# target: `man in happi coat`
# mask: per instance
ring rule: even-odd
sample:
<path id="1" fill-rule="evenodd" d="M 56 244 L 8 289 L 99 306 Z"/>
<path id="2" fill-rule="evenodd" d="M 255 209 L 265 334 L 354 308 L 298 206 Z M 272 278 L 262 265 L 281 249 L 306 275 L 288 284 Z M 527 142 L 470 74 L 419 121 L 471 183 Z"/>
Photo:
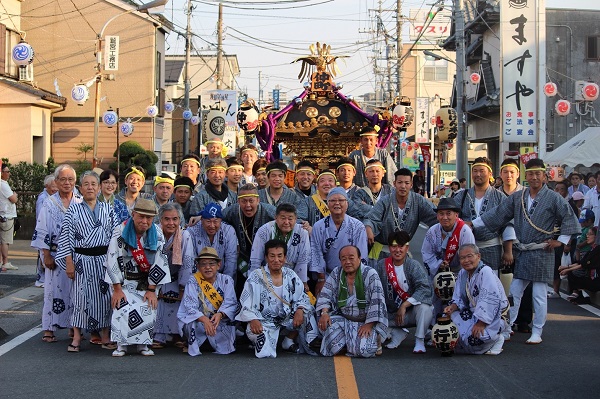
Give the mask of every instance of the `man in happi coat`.
<path id="1" fill-rule="evenodd" d="M 119 222 L 110 204 L 98 201 L 97 196 L 100 189 L 99 175 L 92 171 L 86 171 L 81 175 L 80 184 L 80 192 L 83 196 L 84 201 L 80 203 L 74 203 L 68 209 L 63 220 L 58 249 L 55 260 L 57 266 L 65 270 L 66 274 L 73 282 L 71 297 L 73 308 L 69 324 L 73 329 L 72 341 L 68 347 L 68 352 L 79 352 L 82 338 L 82 328 L 91 331 L 101 331 L 101 342 L 105 349 L 116 349 L 115 345 L 111 343 L 109 333 L 111 309 L 110 304 L 111 300 L 109 286 L 104 280 L 108 246 L 114 229 L 118 226 Z"/>
<path id="2" fill-rule="evenodd" d="M 348 157 L 341 157 L 336 165 L 335 173 L 340 187 L 345 189 L 350 199 L 354 199 L 353 198 L 356 192 L 360 187 L 354 183 L 354 178 L 356 175 L 356 170 L 354 160 Z"/>
<path id="3" fill-rule="evenodd" d="M 315 192 L 316 189 L 314 183 L 316 175 L 316 172 L 312 163 L 308 160 L 304 160 L 299 162 L 296 168 L 295 173 L 295 177 L 296 183 L 294 189 L 295 193 L 302 199 L 312 196 Z"/>
<path id="4" fill-rule="evenodd" d="M 395 173 L 394 188 L 393 193 L 380 199 L 373 207 L 364 219 L 369 245 L 373 245 L 371 255 L 375 259 L 382 259 L 389 256 L 389 250 L 386 243 L 390 233 L 399 230 L 404 230 L 412 237 L 421 222 L 430 227 L 437 222 L 436 215 L 431 203 L 422 196 L 412 191 L 413 180 L 411 171 L 405 168 L 401 168 Z"/>
<path id="5" fill-rule="evenodd" d="M 327 203 L 330 211 L 330 215 L 318 221 L 313 227 L 311 235 L 311 247 L 312 257 L 309 271 L 317 273 L 318 279 L 315 288 L 315 295 L 317 296 L 325 283 L 326 275 L 340 265 L 339 254 L 340 249 L 347 245 L 353 245 L 359 248 L 362 261 L 367 264 L 368 251 L 365 227 L 362 222 L 346 214 L 348 207 L 348 197 L 346 191 L 339 186 L 330 191 L 327 197 Z"/>
<path id="6" fill-rule="evenodd" d="M 297 219 L 296 210 L 294 206 L 290 204 L 279 204 L 276 210 L 275 220 L 267 223 L 259 228 L 255 236 L 254 242 L 252 246 L 251 257 L 250 272 L 259 268 L 266 263 L 266 255 L 264 251 L 265 243 L 272 239 L 282 240 L 287 243 L 286 261 L 285 265 L 295 271 L 303 283 L 306 291 L 308 291 L 308 267 L 311 257 L 311 250 L 308 233 L 301 225 L 296 223 Z"/>
<path id="7" fill-rule="evenodd" d="M 193 216 L 198 216 L 200 212 L 204 209 L 207 204 L 212 203 L 218 203 L 222 210 L 236 203 L 237 201 L 237 193 L 229 189 L 225 181 L 227 166 L 225 159 L 218 157 L 216 158 L 210 158 L 206 163 L 206 172 L 207 182 L 199 192 L 194 195 L 190 208 L 190 214 Z"/>
<path id="8" fill-rule="evenodd" d="M 193 261 L 202 248 L 209 246 L 215 248 L 219 256 L 222 260 L 222 267 L 217 271 L 236 279 L 238 243 L 235 231 L 231 226 L 226 223 L 222 222 L 223 216 L 221 208 L 217 203 L 208 203 L 200 214 L 202 220 L 193 226 L 186 229 L 183 234 L 183 242 L 184 268 L 189 269 L 194 271 Z"/>
<path id="9" fill-rule="evenodd" d="M 390 341 L 386 344 L 386 348 L 397 348 L 408 335 L 405 327 L 416 326 L 415 335 L 415 342 L 413 353 L 426 353 L 424 338 L 433 316 L 433 292 L 431 282 L 425 269 L 419 262 L 407 256 L 409 249 L 410 236 L 404 231 L 398 231 L 390 234 L 388 240 L 391 256 L 378 261 L 376 269 L 381 279 L 386 304 L 389 327 L 389 335 Z"/>
<path id="10" fill-rule="evenodd" d="M 360 139 L 361 149 L 352 151 L 348 156 L 353 160 L 357 172 L 353 182 L 360 187 L 367 186 L 367 177 L 364 172 L 368 161 L 371 159 L 378 159 L 386 169 L 386 173 L 383 179 L 383 183 L 391 184 L 394 179 L 394 174 L 397 170 L 397 166 L 386 149 L 376 147 L 379 138 L 378 127 L 374 128 L 369 126 L 361 129 L 360 134 Z"/>
<path id="11" fill-rule="evenodd" d="M 317 311 L 320 316 L 318 326 L 323 334 L 320 353 L 325 356 L 333 356 L 345 349 L 348 356 L 359 357 L 372 357 L 381 353 L 381 342 L 387 335 L 388 322 L 386 306 L 381 282 L 377 273 L 374 269 L 362 264 L 360 250 L 352 245 L 346 245 L 339 252 L 341 266 L 337 267 L 330 273 L 317 301 Z"/>
<path id="12" fill-rule="evenodd" d="M 369 206 L 369 210 L 381 199 L 387 195 L 393 194 L 393 187 L 389 184 L 384 184 L 382 181 L 386 171 L 380 160 L 373 159 L 367 162 L 365 173 L 367 177 L 367 184 L 359 189 L 354 196 L 354 200 L 357 201 L 362 202 Z"/>
<path id="13" fill-rule="evenodd" d="M 471 174 L 474 186 L 458 193 L 453 198 L 459 206 L 461 218 L 467 225 L 471 225 L 471 221 L 482 215 L 487 211 L 498 206 L 506 197 L 502 192 L 496 189 L 490 184 L 493 180 L 492 162 L 486 157 L 477 157 L 472 165 Z M 513 261 L 512 248 L 514 239 L 516 238 L 512 224 L 508 224 L 501 233 L 491 231 L 485 227 L 472 228 L 483 262 L 494 270 L 498 270 L 504 265 L 510 265 Z"/>
<path id="14" fill-rule="evenodd" d="M 460 247 L 458 255 L 460 261 L 461 269 L 458 275 L 451 304 L 444 309 L 444 313 L 449 315 L 458 328 L 459 334 L 459 339 L 455 349 L 457 353 L 497 355 L 501 353 L 504 340 L 503 333 L 509 329 L 507 322 L 503 317 L 503 313 L 508 309 L 509 303 L 502 285 L 496 272 L 483 262 L 477 246 L 473 244 L 466 244 Z"/>
<path id="15" fill-rule="evenodd" d="M 157 315 L 154 330 L 152 349 L 162 349 L 169 339 L 177 346 L 182 347 L 177 317 L 177 313 L 183 296 L 184 287 L 192 274 L 192 262 L 186 262 L 184 267 L 182 246 L 183 238 L 183 231 L 180 226 L 183 215 L 180 205 L 176 203 L 168 203 L 160 207 L 157 217 L 160 221 L 160 225 L 165 241 L 163 248 L 163 254 L 167 257 L 171 281 L 162 286 L 158 299 Z"/>
<path id="16" fill-rule="evenodd" d="M 281 203 L 288 203 L 294 205 L 297 210 L 298 219 L 307 220 L 307 210 L 305 200 L 299 197 L 294 190 L 289 189 L 285 184 L 285 179 L 287 172 L 287 166 L 283 162 L 278 160 L 268 164 L 266 168 L 266 172 L 269 184 L 266 188 L 258 190 L 260 202 L 269 204 L 275 207 Z"/>
<path id="17" fill-rule="evenodd" d="M 213 247 L 204 247 L 195 259 L 197 272 L 193 274 L 186 284 L 183 298 L 177 316 L 180 330 L 187 340 L 187 351 L 190 356 L 201 355 L 200 348 L 204 342 L 208 341 L 217 354 L 228 354 L 235 351 L 234 343 L 236 335 L 234 321 L 239 307 L 235 292 L 233 278 L 218 272 L 221 260 Z"/>
<path id="18" fill-rule="evenodd" d="M 211 162 L 218 159 L 223 159 L 223 141 L 219 138 L 215 137 L 210 140 L 208 140 L 204 143 L 207 150 L 208 156 L 203 157 L 200 161 L 200 175 L 199 179 L 202 184 L 208 184 L 208 174 L 207 172 L 210 167 Z"/>
<path id="19" fill-rule="evenodd" d="M 238 191 L 238 203 L 229 207 L 223 211 L 223 221 L 234 228 L 238 240 L 239 250 L 237 264 L 236 293 L 241 294 L 250 266 L 250 255 L 255 236 L 259 228 L 270 221 L 274 220 L 276 208 L 269 204 L 261 203 L 259 200 L 258 190 L 255 184 L 250 183 L 240 187 Z"/>
<path id="20" fill-rule="evenodd" d="M 281 331 L 286 335 L 282 342 L 282 349 L 294 353 L 304 353 L 315 354 L 308 346 L 318 335 L 313 306 L 311 305 L 301 280 L 293 270 L 284 266 L 286 261 L 287 243 L 275 239 L 268 241 L 265 245 L 266 260 L 267 264 L 250 273 L 244 287 L 240 300 L 241 309 L 235 320 L 248 323 L 246 331 L 246 335 L 254 345 L 256 358 L 270 357 L 275 358 L 278 339 Z"/>
<path id="21" fill-rule="evenodd" d="M 131 166 L 124 171 L 125 177 L 124 179 L 125 185 L 118 194 L 114 197 L 126 205 L 128 213 L 131 217 L 131 213 L 138 199 L 151 199 L 151 195 L 143 192 L 146 179 L 145 170 L 140 166 Z"/>
<path id="22" fill-rule="evenodd" d="M 38 214 L 36 225 L 32 238 L 31 246 L 42 252 L 41 260 L 45 270 L 44 297 L 44 303 L 42 313 L 42 328 L 44 332 L 42 338 L 43 342 L 57 342 L 53 332 L 58 328 L 69 328 L 72 307 L 70 294 L 72 283 L 66 274 L 65 268 L 57 267 L 54 261 L 57 251 L 64 215 L 71 204 L 81 203 L 83 199 L 79 194 L 75 194 L 76 172 L 71 166 L 64 164 L 57 167 L 55 171 L 55 180 L 59 190 L 45 200 Z"/>
<path id="23" fill-rule="evenodd" d="M 125 356 L 128 345 L 137 345 L 137 352 L 144 356 L 151 356 L 155 353 L 148 347 L 152 342 L 152 331 L 156 320 L 159 286 L 169 283 L 171 279 L 167 256 L 163 253 L 164 237 L 161 230 L 152 222 L 157 213 L 154 201 L 145 199 L 137 199 L 130 219 L 114 229 L 108 251 L 106 281 L 113 286 L 111 304 L 113 308 L 111 324 L 111 340 L 117 343 L 117 347 L 112 354 L 113 358 Z"/>
<path id="24" fill-rule="evenodd" d="M 201 170 L 201 160 L 196 154 L 190 153 L 183 157 L 181 162 L 180 173 L 180 177 L 184 177 L 189 178 L 192 182 L 192 192 L 195 194 L 199 192 L 202 187 L 202 184 L 200 180 Z"/>
<path id="25" fill-rule="evenodd" d="M 503 228 L 513 219 L 517 238 L 519 243 L 515 245 L 515 266 L 510 291 L 513 297 L 514 304 L 510 312 L 511 325 L 515 322 L 524 290 L 529 284 L 533 284 L 533 295 L 534 313 L 532 335 L 526 342 L 530 344 L 538 344 L 542 342 L 542 332 L 547 313 L 547 283 L 552 282 L 554 273 L 554 248 L 569 242 L 573 234 L 580 234 L 581 229 L 573 210 L 566 200 L 557 193 L 549 189 L 546 184 L 546 169 L 542 159 L 533 159 L 526 163 L 526 177 L 529 187 L 523 190 L 515 192 L 498 206 L 473 221 L 473 227 L 485 226 L 492 231 L 497 231 Z M 556 225 L 560 225 L 558 240 L 553 239 Z"/>

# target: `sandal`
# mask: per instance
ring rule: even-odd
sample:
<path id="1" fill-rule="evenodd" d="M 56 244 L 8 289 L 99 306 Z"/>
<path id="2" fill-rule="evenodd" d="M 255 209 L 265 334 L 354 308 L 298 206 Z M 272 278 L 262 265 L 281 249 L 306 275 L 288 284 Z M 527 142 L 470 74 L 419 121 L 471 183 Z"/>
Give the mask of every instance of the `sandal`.
<path id="1" fill-rule="evenodd" d="M 106 343 L 102 343 L 101 346 L 102 349 L 113 350 L 117 349 L 117 344 L 114 342 L 110 342 Z"/>
<path id="2" fill-rule="evenodd" d="M 291 353 L 298 354 L 299 352 L 299 348 L 297 344 L 296 343 L 292 343 L 287 349 L 283 349 L 286 351 Z"/>
<path id="3" fill-rule="evenodd" d="M 48 343 L 52 343 L 57 342 L 57 338 L 53 335 L 45 335 L 42 337 L 42 341 Z"/>
<path id="4" fill-rule="evenodd" d="M 76 345 L 69 344 L 68 347 L 67 351 L 70 352 L 76 353 L 80 352 L 80 347 L 79 345 L 75 346 Z"/>
<path id="5" fill-rule="evenodd" d="M 161 342 L 155 341 L 154 340 L 151 346 L 151 349 L 161 349 L 165 348 L 165 344 Z"/>
<path id="6" fill-rule="evenodd" d="M 99 337 L 92 337 L 91 339 L 90 337 L 89 343 L 95 345 L 104 345 L 101 338 Z"/>
<path id="7" fill-rule="evenodd" d="M 182 341 L 176 341 L 174 344 L 175 347 L 179 348 L 183 348 L 185 345 L 186 344 Z"/>

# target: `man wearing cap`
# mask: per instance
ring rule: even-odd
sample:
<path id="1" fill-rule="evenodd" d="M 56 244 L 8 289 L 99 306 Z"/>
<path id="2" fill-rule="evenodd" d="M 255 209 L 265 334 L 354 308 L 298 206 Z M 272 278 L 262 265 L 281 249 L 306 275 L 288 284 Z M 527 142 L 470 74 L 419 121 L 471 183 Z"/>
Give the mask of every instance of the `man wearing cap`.
<path id="1" fill-rule="evenodd" d="M 471 176 L 474 186 L 457 194 L 453 199 L 459 206 L 461 219 L 470 226 L 472 220 L 482 215 L 487 211 L 499 205 L 506 197 L 503 193 L 496 189 L 490 184 L 493 180 L 492 163 L 487 157 L 477 157 L 472 165 Z M 483 262 L 497 272 L 504 265 L 509 265 L 513 263 L 513 256 L 512 251 L 513 241 L 516 237 L 512 224 L 508 224 L 501 233 L 493 232 L 485 227 L 473 227 L 473 233 Z"/>
<path id="2" fill-rule="evenodd" d="M 125 203 L 130 216 L 138 198 L 151 199 L 151 195 L 142 192 L 145 182 L 145 170 L 140 166 L 133 166 L 125 170 L 125 186 L 115 197 Z"/>
<path id="3" fill-rule="evenodd" d="M 194 196 L 191 207 L 191 214 L 196 217 L 204 208 L 209 202 L 218 203 L 222 209 L 223 209 L 237 202 L 237 193 L 229 188 L 225 182 L 227 167 L 227 162 L 223 159 L 218 157 L 209 159 L 206 163 L 206 176 L 208 180 L 199 193 Z"/>
<path id="4" fill-rule="evenodd" d="M 302 220 L 307 220 L 307 209 L 306 202 L 302 199 L 292 190 L 287 187 L 284 182 L 287 171 L 287 166 L 280 160 L 271 162 L 267 165 L 266 170 L 267 176 L 269 183 L 268 187 L 259 190 L 259 197 L 261 202 L 269 204 L 275 207 L 281 203 L 288 203 L 294 205 L 297 211 L 297 217 Z"/>
<path id="5" fill-rule="evenodd" d="M 534 310 L 533 330 L 531 337 L 527 340 L 527 344 L 538 344 L 542 342 L 542 332 L 547 312 L 547 285 L 553 278 L 554 248 L 569 242 L 571 235 L 580 233 L 580 227 L 573 211 L 566 200 L 546 186 L 546 168 L 542 159 L 533 159 L 526 163 L 526 177 L 529 187 L 511 195 L 496 208 L 492 209 L 473 221 L 473 226 L 480 227 L 484 225 L 492 231 L 497 231 L 503 228 L 513 219 L 518 242 L 515 246 L 515 267 L 510 291 L 513 297 L 514 304 L 510 312 L 511 326 L 517 317 L 523 292 L 529 284 L 533 284 Z M 557 240 L 552 239 L 557 221 L 560 226 L 560 235 Z"/>
<path id="6" fill-rule="evenodd" d="M 573 201 L 579 212 L 581 212 L 582 207 L 585 200 L 585 196 L 582 192 L 578 191 L 576 191 L 571 197 Z"/>
<path id="7" fill-rule="evenodd" d="M 125 356 L 128 345 L 137 345 L 137 351 L 144 356 L 151 356 L 155 354 L 147 345 L 152 344 L 152 333 L 156 318 L 158 287 L 171 281 L 168 259 L 163 251 L 164 237 L 161 230 L 152 222 L 157 213 L 156 206 L 152 200 L 139 198 L 136 202 L 130 219 L 114 229 L 108 250 L 106 269 L 106 282 L 112 286 L 112 296 L 111 303 L 113 310 L 111 325 L 111 340 L 117 343 L 117 349 L 111 354 L 115 357 Z"/>
<path id="8" fill-rule="evenodd" d="M 304 160 L 298 163 L 295 173 L 295 177 L 296 183 L 294 189 L 297 195 L 303 200 L 308 197 L 312 196 L 315 192 L 315 187 L 313 184 L 316 174 L 313 164 L 310 161 Z"/>
<path id="9" fill-rule="evenodd" d="M 251 144 L 247 144 L 240 149 L 240 155 L 239 157 L 244 168 L 244 169 L 240 185 L 243 185 L 251 183 L 254 184 L 256 183 L 255 178 L 253 174 L 253 167 L 254 163 L 258 160 L 258 150 L 255 146 Z"/>
<path id="10" fill-rule="evenodd" d="M 313 308 L 305 291 L 301 280 L 293 270 L 284 266 L 286 262 L 287 244 L 280 240 L 275 239 L 265 242 L 266 265 L 252 271 L 249 275 L 240 298 L 241 309 L 235 320 L 249 323 L 245 332 L 254 345 L 256 357 L 261 358 L 270 357 L 275 358 L 278 339 L 282 329 L 287 333 L 282 343 L 282 349 L 294 353 L 304 353 L 315 354 L 308 345 L 318 336 L 317 327 Z"/>
<path id="11" fill-rule="evenodd" d="M 397 230 L 404 230 L 412 237 L 421 223 L 431 226 L 438 222 L 431 203 L 421 195 L 412 190 L 412 172 L 406 168 L 402 168 L 395 173 L 394 188 L 392 193 L 379 199 L 364 219 L 369 244 L 372 248 L 372 256 L 379 252 L 378 260 L 388 257 L 387 240 L 390 234 Z"/>
<path id="12" fill-rule="evenodd" d="M 174 180 L 164 173 L 163 175 L 155 177 L 153 188 L 154 194 L 152 197 L 157 207 L 158 208 L 167 203 L 171 202 L 171 198 L 174 191 Z M 158 219 L 154 222 L 159 223 Z"/>
<path id="13" fill-rule="evenodd" d="M 189 178 L 193 183 L 193 193 L 199 192 L 202 186 L 200 179 L 201 167 L 201 159 L 195 154 L 191 153 L 184 156 L 181 162 L 181 167 L 180 176 Z"/>
<path id="14" fill-rule="evenodd" d="M 192 195 L 194 191 L 194 182 L 188 177 L 178 177 L 174 182 L 174 202 L 180 205 L 182 209 L 184 219 L 181 222 L 182 227 L 185 227 L 189 221 L 191 216 L 191 201 Z"/>
<path id="15" fill-rule="evenodd" d="M 238 193 L 238 203 L 229 207 L 223 211 L 223 220 L 235 229 L 239 245 L 239 249 L 237 265 L 236 293 L 240 294 L 247 276 L 250 264 L 250 258 L 252 246 L 258 229 L 275 218 L 276 208 L 269 204 L 259 202 L 258 189 L 254 184 L 250 183 L 240 187 Z"/>
<path id="16" fill-rule="evenodd" d="M 192 269 L 194 260 L 201 249 L 205 247 L 214 247 L 223 263 L 218 271 L 235 279 L 237 267 L 237 262 L 238 242 L 235 231 L 230 225 L 222 222 L 223 216 L 221 208 L 217 203 L 208 203 L 200 214 L 201 218 L 201 222 L 185 229 L 183 236 L 183 257 L 184 267 Z"/>
<path id="17" fill-rule="evenodd" d="M 383 183 L 391 183 L 394 179 L 394 174 L 397 169 L 396 165 L 387 150 L 381 148 L 377 148 L 377 144 L 379 136 L 378 132 L 378 128 L 368 127 L 361 128 L 360 135 L 360 139 L 361 149 L 355 150 L 349 154 L 349 158 L 353 159 L 357 171 L 354 179 L 354 183 L 361 187 L 367 186 L 367 178 L 364 172 L 368 161 L 371 159 L 378 159 L 385 168 L 386 173 L 383 179 Z"/>
<path id="18" fill-rule="evenodd" d="M 586 184 L 584 184 L 582 175 L 581 174 L 577 172 L 573 172 L 571 175 L 569 181 L 570 179 L 571 186 L 568 187 L 568 193 L 571 198 L 575 192 L 581 192 L 585 195 L 590 189 Z"/>
<path id="19" fill-rule="evenodd" d="M 431 282 L 424 267 L 417 261 L 407 256 L 409 249 L 410 236 L 404 231 L 397 231 L 390 234 L 388 240 L 391 256 L 378 261 L 376 268 L 380 278 L 386 303 L 390 337 L 386 347 L 391 349 L 398 347 L 407 336 L 409 332 L 403 327 L 416 325 L 415 336 L 416 340 L 413 353 L 426 353 L 424 338 L 433 316 L 433 292 Z"/>
<path id="20" fill-rule="evenodd" d="M 307 282 L 308 280 L 308 267 L 311 257 L 311 250 L 308 232 L 301 225 L 296 223 L 297 219 L 296 210 L 292 204 L 281 204 L 277 206 L 275 220 L 267 223 L 260 227 L 256 233 L 252 247 L 251 256 L 250 272 L 257 269 L 265 264 L 266 260 L 264 250 L 266 242 L 272 239 L 278 239 L 286 242 L 287 246 L 286 262 L 285 266 L 291 268 L 300 278 L 304 285 L 305 292 L 309 290 Z"/>
<path id="21" fill-rule="evenodd" d="M 226 160 L 227 167 L 226 174 L 226 184 L 230 191 L 237 193 L 239 185 L 241 181 L 243 176 L 244 167 L 235 157 L 231 157 Z"/>
<path id="22" fill-rule="evenodd" d="M 314 224 L 311 235 L 311 246 L 312 258 L 309 271 L 317 273 L 318 277 L 314 295 L 318 296 L 325 282 L 326 275 L 340 265 L 339 250 L 346 245 L 353 245 L 359 248 L 362 261 L 366 264 L 368 256 L 367 238 L 364 224 L 359 220 L 347 215 L 348 205 L 348 196 L 345 190 L 339 186 L 329 191 L 327 198 L 327 204 L 330 214 Z"/>
<path id="23" fill-rule="evenodd" d="M 335 174 L 339 183 L 339 186 L 345 189 L 350 199 L 354 198 L 356 192 L 359 188 L 354 182 L 354 178 L 356 175 L 356 170 L 354 162 L 351 158 L 347 157 L 341 157 L 336 166 Z"/>
<path id="24" fill-rule="evenodd" d="M 368 205 L 367 214 L 370 210 L 380 199 L 393 192 L 393 187 L 390 185 L 382 182 L 386 172 L 382 162 L 376 159 L 372 159 L 367 162 L 365 170 L 365 174 L 367 178 L 367 184 L 359 189 L 357 191 L 354 197 L 355 201 Z"/>
<path id="25" fill-rule="evenodd" d="M 235 351 L 235 327 L 233 323 L 239 307 L 234 288 L 234 282 L 231 277 L 218 272 L 221 266 L 221 260 L 214 248 L 210 247 L 204 247 L 195 259 L 195 264 L 197 271 L 186 283 L 182 301 L 177 314 L 180 331 L 187 338 L 187 351 L 190 356 L 201 355 L 200 348 L 204 342 L 208 341 L 217 354 L 228 354 Z"/>

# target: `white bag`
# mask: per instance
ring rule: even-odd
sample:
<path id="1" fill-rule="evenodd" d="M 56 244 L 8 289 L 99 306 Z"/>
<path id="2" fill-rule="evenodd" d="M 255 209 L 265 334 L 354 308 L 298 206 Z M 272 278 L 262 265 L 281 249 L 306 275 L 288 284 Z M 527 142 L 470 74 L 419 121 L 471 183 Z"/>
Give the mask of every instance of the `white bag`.
<path id="1" fill-rule="evenodd" d="M 568 266 L 573 263 L 572 262 L 571 258 L 570 253 L 565 253 L 563 252 L 561 259 L 560 266 Z"/>

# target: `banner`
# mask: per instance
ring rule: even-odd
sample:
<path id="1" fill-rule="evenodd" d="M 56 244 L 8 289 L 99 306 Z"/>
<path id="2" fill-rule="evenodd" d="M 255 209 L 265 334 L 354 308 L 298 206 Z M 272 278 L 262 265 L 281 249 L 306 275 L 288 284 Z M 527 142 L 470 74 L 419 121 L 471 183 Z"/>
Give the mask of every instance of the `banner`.
<path id="1" fill-rule="evenodd" d="M 118 71 L 119 55 L 119 36 L 105 36 L 104 41 L 105 45 L 104 54 L 104 71 Z"/>
<path id="2" fill-rule="evenodd" d="M 422 32 L 421 39 L 444 39 L 450 36 L 451 26 L 451 19 L 452 15 L 450 10 L 444 10 L 437 12 L 428 12 L 427 10 L 417 9 L 410 9 L 409 14 L 411 23 L 409 25 L 409 34 L 411 42 L 417 39 Z M 431 22 L 427 27 L 427 24 L 430 20 Z"/>
<path id="3" fill-rule="evenodd" d="M 237 97 L 237 92 L 233 90 L 209 90 L 202 92 L 201 96 L 202 118 L 202 131 L 208 141 L 217 137 L 222 140 L 224 145 L 228 150 L 227 156 L 235 156 L 239 127 L 237 123 L 237 108 L 238 104 Z"/>
<path id="4" fill-rule="evenodd" d="M 415 142 L 420 144 L 423 143 L 430 143 L 430 125 L 429 110 L 430 102 L 429 98 L 421 98 L 417 98 L 416 104 L 415 121 Z"/>
<path id="5" fill-rule="evenodd" d="M 424 162 L 431 162 L 431 157 L 430 146 L 428 145 L 422 145 L 420 146 L 423 159 Z"/>

